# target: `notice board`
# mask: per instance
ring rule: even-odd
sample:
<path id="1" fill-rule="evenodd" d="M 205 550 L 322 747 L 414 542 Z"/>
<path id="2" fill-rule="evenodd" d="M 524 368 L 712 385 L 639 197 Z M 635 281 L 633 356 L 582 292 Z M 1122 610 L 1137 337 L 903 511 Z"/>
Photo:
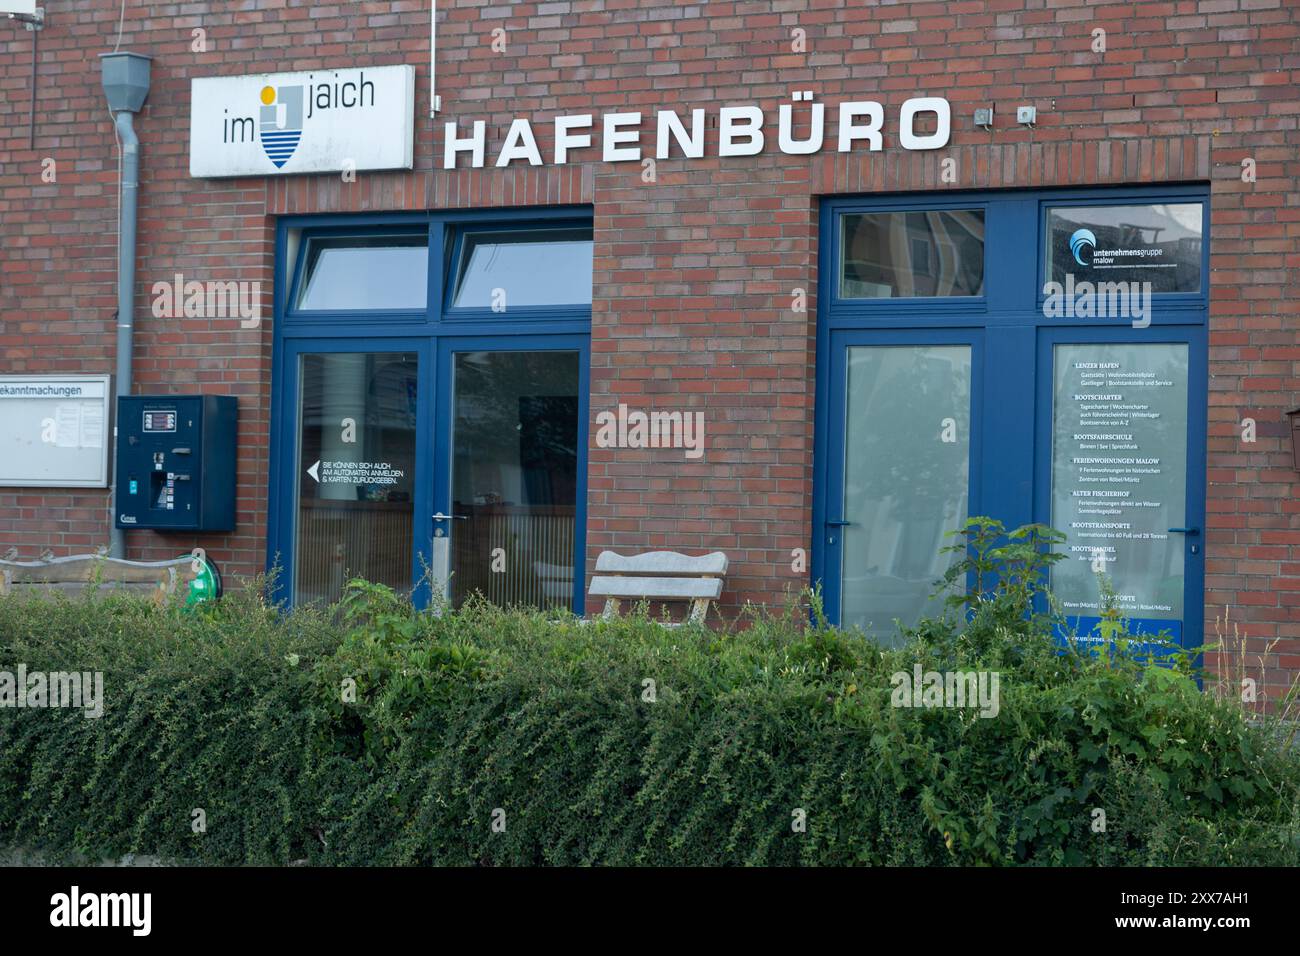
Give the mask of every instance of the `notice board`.
<path id="1" fill-rule="evenodd" d="M 110 434 L 110 375 L 29 376 L 4 375 L 0 377 L 0 487 L 106 487 L 108 483 L 108 449 Z"/>

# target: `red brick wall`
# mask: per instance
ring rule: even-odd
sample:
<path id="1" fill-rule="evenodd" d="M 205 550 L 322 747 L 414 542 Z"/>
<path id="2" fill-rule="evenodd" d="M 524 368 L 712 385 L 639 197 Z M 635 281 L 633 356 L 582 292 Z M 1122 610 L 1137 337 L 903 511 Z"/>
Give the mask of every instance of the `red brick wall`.
<path id="1" fill-rule="evenodd" d="M 196 540 L 234 573 L 258 570 L 264 554 L 271 328 L 241 329 L 234 320 L 156 320 L 148 312 L 149 285 L 174 274 L 263 281 L 269 315 L 276 214 L 584 202 L 595 205 L 592 414 L 617 405 L 705 409 L 710 449 L 703 462 L 666 460 L 633 450 L 591 449 L 588 538 L 590 555 L 605 547 L 724 548 L 736 559 L 726 602 L 774 601 L 790 573 L 790 549 L 808 546 L 812 478 L 813 314 L 790 310 L 793 288 L 815 289 L 817 196 L 864 191 L 1211 181 L 1213 211 L 1207 621 L 1229 608 L 1275 684 L 1300 669 L 1300 483 L 1291 467 L 1282 411 L 1300 403 L 1300 334 L 1294 290 L 1300 283 L 1300 6 L 1281 0 L 1182 0 L 1150 3 L 902 2 L 677 3 L 615 0 L 504 4 L 444 0 L 439 32 L 440 118 L 428 119 L 428 2 L 127 3 L 121 46 L 155 56 L 153 88 L 138 126 L 143 146 L 136 389 L 224 391 L 241 397 L 239 531 Z M 118 0 L 47 3 L 51 22 L 41 35 L 36 149 L 27 146 L 30 33 L 0 24 L 0 344 L 3 372 L 113 371 L 115 154 L 95 56 L 114 47 Z M 193 181 L 186 170 L 189 81 L 193 77 L 356 64 L 417 65 L 415 172 L 361 175 L 353 185 L 334 177 Z M 705 160 L 661 160 L 656 184 L 642 184 L 638 164 L 601 164 L 593 149 L 563 168 L 441 171 L 442 121 L 488 119 L 490 154 L 511 117 L 532 115 L 540 135 L 553 114 L 761 102 L 771 119 L 793 89 L 811 89 L 829 107 L 848 97 L 886 102 L 886 152 L 787 156 L 770 147 L 758 157 L 716 160 L 716 130 Z M 105 493 L 0 490 L 0 548 L 81 552 L 107 537 Z M 947 96 L 955 110 L 952 146 L 938 153 L 903 153 L 896 147 L 896 107 L 905 97 Z M 133 532 L 132 555 L 175 552 L 174 540 Z M 973 129 L 974 107 L 996 104 L 995 132 Z M 1011 119 L 1018 104 L 1038 106 L 1038 128 L 1020 129 Z M 938 160 L 956 158 L 957 182 L 940 182 Z M 1258 442 L 1241 442 L 1241 419 L 1257 419 Z M 208 53 L 191 52 L 192 29 L 207 30 Z M 57 183 L 41 183 L 43 157 L 57 161 Z M 1242 182 L 1241 159 L 1256 160 L 1257 182 Z M 1091 51 L 1094 29 L 1106 30 L 1106 53 Z M 806 31 L 806 53 L 791 50 L 794 29 Z M 505 52 L 492 50 L 493 29 L 504 29 Z"/>

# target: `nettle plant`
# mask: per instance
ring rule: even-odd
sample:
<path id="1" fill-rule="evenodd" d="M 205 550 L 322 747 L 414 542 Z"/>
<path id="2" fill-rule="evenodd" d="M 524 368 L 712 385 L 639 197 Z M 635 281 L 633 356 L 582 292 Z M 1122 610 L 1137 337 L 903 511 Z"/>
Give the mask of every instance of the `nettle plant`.
<path id="1" fill-rule="evenodd" d="M 1066 541 L 1066 535 L 1043 524 L 1027 524 L 1008 532 L 1000 520 L 979 516 L 967 519 L 959 529 L 947 533 L 947 537 L 962 539 L 941 549 L 941 553 L 960 555 L 939 582 L 948 594 L 945 601 L 948 606 L 972 608 L 995 599 L 1024 614 L 1033 612 L 1036 598 L 1046 592 L 1046 577 L 1052 565 L 1066 557 L 1053 549 Z M 969 579 L 969 586 L 964 588 L 958 586 L 963 579 Z"/>
<path id="2" fill-rule="evenodd" d="M 1098 573 L 1099 611 L 1095 634 L 1080 635 L 1049 589 L 1051 568 L 1067 556 L 1058 549 L 1067 539 L 1063 533 L 1044 524 L 1030 523 L 1010 531 L 997 519 L 977 515 L 946 536 L 961 539 L 941 549 L 941 553 L 959 555 L 936 585 L 947 608 L 960 611 L 968 623 L 978 618 L 995 621 L 1011 630 L 1050 634 L 1068 650 L 1104 655 L 1109 659 L 1147 656 L 1189 674 L 1202 648 L 1183 648 L 1172 640 L 1170 631 L 1137 634 L 1119 604 L 1117 594 L 1108 574 Z"/>
<path id="3" fill-rule="evenodd" d="M 1047 589 L 1048 572 L 1053 564 L 1065 556 L 1053 550 L 1066 536 L 1042 524 L 1030 524 L 1008 531 L 998 519 L 980 516 L 970 518 L 946 536 L 955 540 L 940 551 L 955 558 L 937 582 L 934 597 L 942 600 L 945 612 L 941 617 L 924 619 L 914 628 L 904 629 L 904 634 L 947 660 L 1020 660 L 1032 644 L 1042 651 L 1048 648 L 1055 617 Z"/>

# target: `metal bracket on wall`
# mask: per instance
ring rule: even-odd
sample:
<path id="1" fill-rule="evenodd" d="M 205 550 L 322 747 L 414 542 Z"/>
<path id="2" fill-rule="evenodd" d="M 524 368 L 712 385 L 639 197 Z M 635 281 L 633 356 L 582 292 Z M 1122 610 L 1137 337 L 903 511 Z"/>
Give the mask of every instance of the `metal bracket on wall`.
<path id="1" fill-rule="evenodd" d="M 38 55 L 37 50 L 37 34 L 45 26 L 45 7 L 34 7 L 32 14 L 12 12 L 7 14 L 7 19 L 21 21 L 28 31 L 33 33 L 33 41 L 31 67 L 31 99 L 29 119 L 29 148 L 34 149 L 36 100 L 36 84 Z"/>
<path id="2" fill-rule="evenodd" d="M 436 0 L 431 0 L 431 39 L 430 62 L 430 118 L 434 117 L 441 109 L 441 98 L 436 92 L 436 31 L 437 9 Z"/>
<path id="3" fill-rule="evenodd" d="M 37 31 L 43 29 L 45 21 L 45 7 L 35 7 L 33 13 L 29 14 L 13 12 L 6 14 L 7 18 L 12 20 L 16 20 L 23 23 L 28 31 Z"/>

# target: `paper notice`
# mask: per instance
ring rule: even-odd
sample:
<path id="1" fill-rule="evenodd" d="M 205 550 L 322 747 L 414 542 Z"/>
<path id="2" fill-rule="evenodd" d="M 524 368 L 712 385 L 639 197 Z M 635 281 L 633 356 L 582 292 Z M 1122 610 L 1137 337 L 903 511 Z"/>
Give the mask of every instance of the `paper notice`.
<path id="1" fill-rule="evenodd" d="M 56 429 L 55 442 L 56 447 L 65 448 L 75 448 L 79 447 L 81 427 L 82 404 L 61 403 L 56 407 L 55 420 Z"/>
<path id="2" fill-rule="evenodd" d="M 91 402 L 86 402 L 81 404 L 81 413 L 79 439 L 80 447 L 94 449 L 102 448 L 104 443 L 104 410 L 102 404 Z"/>

